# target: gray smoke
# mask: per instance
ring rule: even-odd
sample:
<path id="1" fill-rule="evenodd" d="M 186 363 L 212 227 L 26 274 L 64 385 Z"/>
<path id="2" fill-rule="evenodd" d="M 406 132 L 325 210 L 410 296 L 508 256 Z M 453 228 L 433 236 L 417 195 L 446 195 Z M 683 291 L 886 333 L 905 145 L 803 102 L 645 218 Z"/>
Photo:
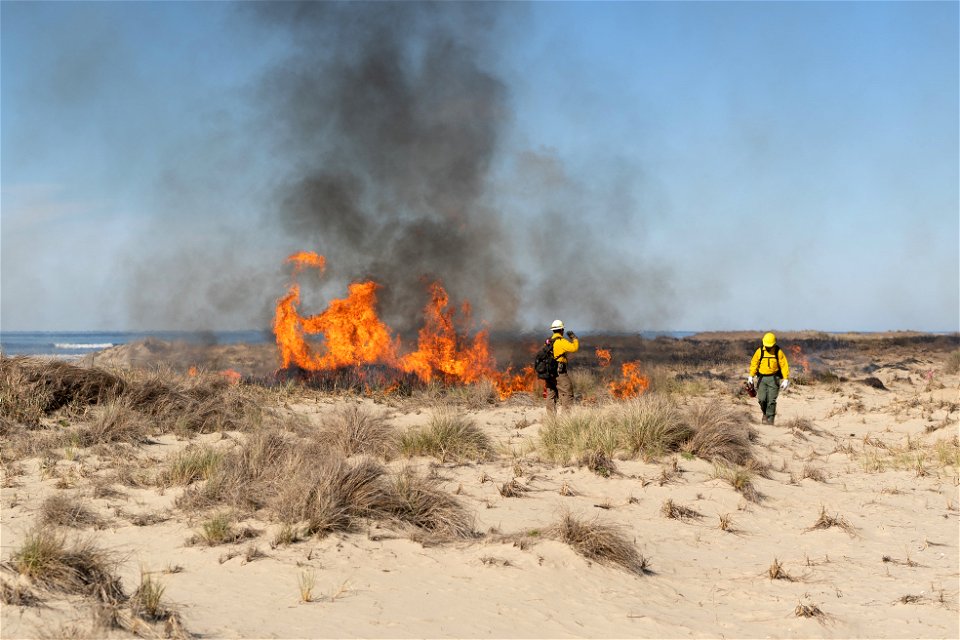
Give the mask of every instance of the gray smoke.
<path id="1" fill-rule="evenodd" d="M 276 215 L 283 228 L 303 242 L 303 247 L 326 255 L 329 276 L 340 279 L 372 278 L 384 287 L 379 294 L 382 313 L 389 324 L 401 330 L 418 326 L 428 281 L 441 280 L 455 302 L 469 300 L 485 318 L 510 327 L 515 321 L 523 282 L 509 257 L 513 250 L 499 214 L 488 203 L 489 175 L 509 113 L 506 85 L 480 63 L 493 51 L 488 36 L 494 21 L 493 5 L 397 3 L 262 3 L 252 7 L 258 22 L 292 35 L 293 51 L 268 76 L 261 92 L 267 123 L 277 137 L 279 152 L 297 168 L 279 188 Z"/>

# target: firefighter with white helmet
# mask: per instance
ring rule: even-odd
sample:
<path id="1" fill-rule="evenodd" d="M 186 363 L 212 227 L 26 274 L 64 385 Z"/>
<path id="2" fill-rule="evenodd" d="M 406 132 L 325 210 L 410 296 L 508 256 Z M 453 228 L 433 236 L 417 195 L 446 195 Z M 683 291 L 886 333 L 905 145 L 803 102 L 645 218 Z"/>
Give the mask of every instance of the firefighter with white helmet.
<path id="1" fill-rule="evenodd" d="M 557 376 L 544 379 L 547 393 L 546 406 L 548 413 L 556 414 L 558 406 L 563 409 L 568 409 L 573 401 L 573 390 L 571 381 L 567 372 L 568 360 L 568 355 L 579 350 L 579 339 L 573 331 L 566 331 L 567 338 L 563 338 L 564 328 L 563 322 L 557 318 L 551 325 L 552 336 L 547 339 L 547 344 L 552 343 L 553 356 L 557 364 Z"/>
<path id="2" fill-rule="evenodd" d="M 762 424 L 774 424 L 776 412 L 777 399 L 780 391 L 789 388 L 789 364 L 783 351 L 778 347 L 775 335 L 769 331 L 763 336 L 761 346 L 757 349 L 752 358 L 747 379 L 748 384 L 756 386 L 757 397 L 762 413 Z"/>

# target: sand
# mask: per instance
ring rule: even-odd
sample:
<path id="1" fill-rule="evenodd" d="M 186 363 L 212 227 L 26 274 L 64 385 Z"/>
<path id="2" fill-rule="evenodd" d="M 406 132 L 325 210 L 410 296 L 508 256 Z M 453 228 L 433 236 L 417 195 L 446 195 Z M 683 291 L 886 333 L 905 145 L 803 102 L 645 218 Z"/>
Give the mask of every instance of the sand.
<path id="1" fill-rule="evenodd" d="M 781 395 L 777 425 L 761 425 L 754 400 L 732 393 L 742 373 L 738 362 L 712 369 L 717 377 L 676 397 L 686 404 L 712 399 L 746 413 L 759 435 L 754 452 L 770 469 L 752 480 L 763 499 L 752 503 L 717 475 L 714 463 L 674 453 L 655 460 L 617 460 L 614 475 L 604 478 L 583 467 L 554 465 L 539 459 L 536 450 L 544 409 L 523 399 L 476 408 L 459 407 L 498 444 L 498 456 L 488 463 L 441 463 L 431 457 L 397 461 L 432 471 L 475 517 L 478 539 L 426 545 L 382 524 L 366 521 L 359 530 L 273 547 L 279 523 L 252 519 L 242 522 L 260 535 L 238 543 L 211 547 L 186 543 L 201 523 L 174 507 L 184 488 L 113 486 L 117 493 L 95 498 L 90 478 L 70 469 L 100 470 L 110 463 L 83 449 L 65 453 L 52 475 L 36 457 L 5 467 L 2 492 L 2 560 L 7 560 L 34 526 L 43 500 L 61 491 L 74 496 L 108 523 L 103 527 L 78 530 L 121 557 L 117 571 L 129 593 L 147 570 L 164 586 L 164 601 L 178 612 L 187 631 L 204 638 L 424 637 L 561 638 L 785 637 L 792 638 L 957 638 L 960 589 L 960 495 L 956 449 L 960 411 L 960 376 L 942 372 L 949 351 L 873 353 L 862 350 L 820 353 L 817 361 L 853 382 L 795 385 Z M 89 601 L 46 593 L 42 607 L 4 604 L 0 616 L 3 638 L 131 636 L 130 632 L 95 627 Z M 650 563 L 645 576 L 587 559 L 542 532 L 565 513 L 618 526 Z M 397 430 L 427 424 L 430 407 L 305 391 L 278 399 L 277 410 L 317 425 L 344 405 L 355 403 L 384 415 Z M 136 451 L 145 468 L 158 467 L 191 442 L 167 434 Z M 193 441 L 228 447 L 245 435 L 231 432 L 196 436 Z M 666 499 L 702 515 L 671 520 L 660 513 Z M 498 489 L 514 479 L 525 490 L 519 497 L 504 497 Z M 135 514 L 160 515 L 164 521 L 139 527 L 131 522 Z M 300 579 L 314 578 L 311 602 L 301 602 Z M 848 526 L 814 529 L 822 513 Z M 864 385 L 864 365 L 887 389 Z M 769 568 L 778 561 L 785 576 L 772 580 Z"/>

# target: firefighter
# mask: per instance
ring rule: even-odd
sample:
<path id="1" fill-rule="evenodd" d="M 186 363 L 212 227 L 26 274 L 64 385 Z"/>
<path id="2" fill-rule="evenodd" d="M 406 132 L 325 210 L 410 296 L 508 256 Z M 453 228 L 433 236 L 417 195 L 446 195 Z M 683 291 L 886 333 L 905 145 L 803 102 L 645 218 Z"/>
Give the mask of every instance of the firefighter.
<path id="1" fill-rule="evenodd" d="M 567 371 L 568 363 L 568 354 L 576 352 L 579 348 L 579 341 L 575 333 L 571 331 L 566 332 L 568 339 L 563 338 L 564 328 L 563 322 L 557 318 L 551 325 L 552 336 L 547 341 L 553 343 L 553 355 L 557 363 L 557 377 L 545 379 L 545 384 L 547 393 L 546 404 L 548 413 L 556 415 L 558 403 L 561 409 L 568 409 L 573 402 L 573 393 L 572 384 Z"/>
<path id="2" fill-rule="evenodd" d="M 757 397 L 762 413 L 762 424 L 774 424 L 777 400 L 779 392 L 788 388 L 789 384 L 789 367 L 785 354 L 777 345 L 775 335 L 769 331 L 763 336 L 761 346 L 752 357 L 747 382 L 754 385 L 757 390 Z"/>

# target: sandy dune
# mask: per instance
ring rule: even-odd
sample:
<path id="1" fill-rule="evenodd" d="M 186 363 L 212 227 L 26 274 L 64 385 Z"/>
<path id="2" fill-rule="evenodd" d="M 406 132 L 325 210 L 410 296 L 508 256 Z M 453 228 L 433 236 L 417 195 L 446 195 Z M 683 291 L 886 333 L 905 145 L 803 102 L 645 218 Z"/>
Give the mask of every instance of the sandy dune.
<path id="1" fill-rule="evenodd" d="M 497 457 L 485 463 L 443 463 L 428 457 L 390 460 L 390 468 L 411 464 L 432 472 L 475 518 L 476 539 L 435 544 L 413 541 L 406 532 L 372 521 L 349 533 L 340 532 L 287 545 L 272 545 L 281 524 L 252 518 L 241 523 L 259 534 L 235 544 L 211 546 L 186 544 L 201 524 L 196 515 L 176 508 L 184 487 L 112 485 L 113 491 L 93 491 L 93 480 L 111 461 L 83 449 L 59 452 L 55 468 L 39 457 L 5 464 L 2 493 L 2 560 L 8 560 L 35 525 L 43 500 L 59 492 L 74 496 L 106 524 L 78 530 L 121 557 L 117 572 L 130 592 L 148 570 L 165 588 L 163 600 L 180 614 L 185 630 L 203 638 L 412 637 L 491 637 L 495 638 L 628 637 L 957 638 L 960 561 L 958 425 L 960 376 L 943 372 L 950 350 L 906 347 L 872 351 L 861 347 L 817 353 L 817 366 L 851 381 L 809 380 L 782 394 L 777 425 L 760 425 L 754 402 L 733 392 L 745 366 L 740 361 L 704 367 L 714 375 L 673 395 L 683 405 L 711 399 L 746 413 L 759 435 L 753 453 L 767 468 L 751 480 L 762 498 L 750 502 L 717 474 L 715 463 L 679 453 L 652 460 L 616 460 L 616 472 L 605 478 L 582 467 L 548 464 L 536 451 L 545 411 L 527 397 L 478 408 L 459 407 L 497 444 Z M 89 601 L 47 593 L 43 606 L 2 605 L 3 638 L 130 636 L 128 631 L 93 626 Z M 566 511 L 590 521 L 615 524 L 650 563 L 645 576 L 585 558 L 543 532 Z M 345 405 L 358 403 L 399 430 L 426 424 L 431 408 L 387 399 L 327 395 L 307 390 L 277 398 L 275 412 L 318 426 Z M 228 431 L 182 439 L 166 434 L 135 450 L 141 469 L 156 471 L 192 442 L 230 448 L 247 436 Z M 661 513 L 667 499 L 700 515 L 670 519 Z M 313 578 L 312 602 L 302 602 L 299 580 Z M 504 497 L 499 489 L 513 480 L 522 490 L 517 497 Z M 845 526 L 813 528 L 822 514 Z M 781 577 L 769 577 L 775 560 L 781 564 Z M 884 390 L 860 381 L 868 377 L 879 379 Z M 6 569 L 5 579 L 22 581 Z"/>

